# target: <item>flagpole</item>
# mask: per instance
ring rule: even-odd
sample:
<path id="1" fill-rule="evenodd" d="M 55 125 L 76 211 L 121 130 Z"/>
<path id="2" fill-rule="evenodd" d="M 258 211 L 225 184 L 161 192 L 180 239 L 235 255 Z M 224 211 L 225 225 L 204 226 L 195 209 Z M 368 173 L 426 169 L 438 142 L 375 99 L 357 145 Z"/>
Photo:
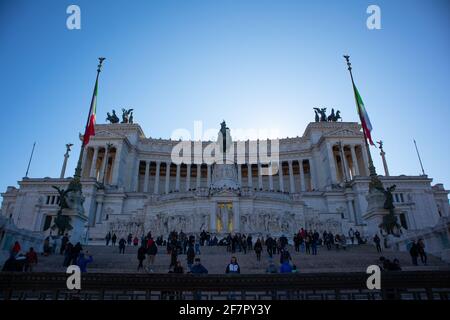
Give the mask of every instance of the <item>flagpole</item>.
<path id="1" fill-rule="evenodd" d="M 417 154 L 421 167 L 423 175 L 426 175 L 424 170 L 423 166 L 419 152 L 415 139 L 413 139 L 415 146 L 415 147 Z"/>
<path id="2" fill-rule="evenodd" d="M 25 177 L 28 177 L 29 170 L 33 155 L 35 147 L 36 142 L 34 142 L 32 149 L 32 150 L 28 164 Z"/>
<path id="3" fill-rule="evenodd" d="M 363 131 L 365 145 L 368 156 L 369 168 L 369 173 L 371 178 L 371 182 L 370 187 L 376 186 L 381 184 L 381 183 L 378 178 L 371 154 L 369 145 L 367 141 L 367 137 L 365 133 L 365 130 L 361 130 Z M 344 57 L 347 63 L 349 73 L 350 73 L 353 89 L 355 97 L 355 101 L 357 106 L 358 114 L 360 118 L 361 124 L 362 124 L 361 114 L 357 99 L 356 98 L 355 86 L 354 79 L 352 73 L 352 69 L 350 61 L 350 56 L 348 55 L 344 55 Z"/>
<path id="4" fill-rule="evenodd" d="M 81 185 L 80 181 L 81 177 L 81 172 L 82 160 L 84 152 L 85 145 L 84 143 L 84 139 L 82 139 L 81 146 L 81 148 L 78 160 L 76 169 L 75 170 L 74 178 L 69 186 L 73 189 L 77 191 L 81 191 Z M 94 84 L 94 89 L 91 100 L 90 108 L 87 119 L 85 129 L 85 134 L 89 124 L 89 122 L 92 111 L 93 106 L 93 102 L 95 98 L 95 88 L 96 86 Z M 97 67 L 96 84 L 98 83 L 99 75 L 101 71 L 103 61 L 106 59 L 102 57 L 99 58 L 99 63 Z"/>

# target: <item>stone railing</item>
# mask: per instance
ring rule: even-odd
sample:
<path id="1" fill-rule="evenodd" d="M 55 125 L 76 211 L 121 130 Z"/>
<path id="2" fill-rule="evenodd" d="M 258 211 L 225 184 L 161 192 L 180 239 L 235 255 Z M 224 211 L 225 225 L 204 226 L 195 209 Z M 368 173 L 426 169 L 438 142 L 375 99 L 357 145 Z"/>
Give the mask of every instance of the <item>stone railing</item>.
<path id="1" fill-rule="evenodd" d="M 364 273 L 331 273 L 297 274 L 221 275 L 165 274 L 115 274 L 111 273 L 93 274 L 83 274 L 81 280 L 81 291 L 69 291 L 66 287 L 67 274 L 61 273 L 0 273 L 0 299 L 98 299 L 102 300 L 117 299 L 230 299 L 317 299 L 346 300 L 363 299 L 367 300 L 398 299 L 439 299 L 446 300 L 450 298 L 450 273 L 441 271 L 414 271 L 410 272 L 398 272 L 382 273 L 381 290 L 368 290 L 366 284 L 368 275 Z"/>

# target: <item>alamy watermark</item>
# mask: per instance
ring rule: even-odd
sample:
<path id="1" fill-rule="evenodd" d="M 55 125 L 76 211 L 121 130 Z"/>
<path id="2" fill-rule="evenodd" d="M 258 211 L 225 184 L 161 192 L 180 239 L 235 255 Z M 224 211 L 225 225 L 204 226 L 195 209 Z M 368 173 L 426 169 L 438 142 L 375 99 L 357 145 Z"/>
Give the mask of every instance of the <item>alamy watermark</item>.
<path id="1" fill-rule="evenodd" d="M 369 30 L 380 30 L 381 28 L 381 10 L 379 6 L 377 5 L 369 5 L 367 8 L 366 13 L 371 15 L 367 18 L 366 23 L 366 25 Z"/>
<path id="2" fill-rule="evenodd" d="M 245 129 L 232 129 L 233 135 L 228 127 L 223 131 L 217 133 L 217 129 L 208 129 L 203 132 L 203 123 L 200 121 L 195 121 L 193 134 L 187 129 L 182 128 L 174 130 L 171 135 L 171 139 L 180 141 L 172 148 L 171 155 L 171 161 L 175 164 L 205 164 L 209 165 L 216 164 L 232 163 L 241 164 L 257 164 L 262 165 L 261 170 L 261 175 L 274 175 L 278 173 L 279 163 L 279 138 L 268 139 L 269 135 L 273 137 L 278 135 L 278 130 L 274 129 L 257 129 L 253 128 Z"/>

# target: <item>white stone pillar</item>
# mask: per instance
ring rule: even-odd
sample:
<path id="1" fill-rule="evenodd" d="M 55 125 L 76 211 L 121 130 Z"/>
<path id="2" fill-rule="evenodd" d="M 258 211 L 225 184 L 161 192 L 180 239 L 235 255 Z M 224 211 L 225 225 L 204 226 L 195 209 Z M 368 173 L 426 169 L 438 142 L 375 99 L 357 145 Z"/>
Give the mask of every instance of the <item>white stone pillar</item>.
<path id="1" fill-rule="evenodd" d="M 336 184 L 337 180 L 336 165 L 336 163 L 333 150 L 331 144 L 328 143 L 327 146 L 328 157 L 330 170 L 331 176 L 331 182 L 332 184 Z"/>
<path id="2" fill-rule="evenodd" d="M 185 189 L 187 192 L 190 188 L 191 169 L 191 164 L 187 164 L 186 181 L 186 185 Z"/>
<path id="3" fill-rule="evenodd" d="M 211 165 L 208 164 L 207 167 L 207 188 L 209 188 L 211 184 Z"/>
<path id="4" fill-rule="evenodd" d="M 138 192 L 139 190 L 139 183 L 140 171 L 139 173 L 140 163 L 141 162 L 138 158 L 136 166 L 136 172 L 135 177 L 134 184 L 133 188 L 134 192 Z"/>
<path id="5" fill-rule="evenodd" d="M 365 145 L 362 145 L 361 148 L 362 153 L 363 157 L 364 165 L 364 174 L 367 176 L 369 176 L 369 165 L 367 151 Z"/>
<path id="6" fill-rule="evenodd" d="M 290 193 L 295 193 L 295 187 L 293 171 L 292 160 L 290 160 L 288 161 L 289 169 L 290 187 Z"/>
<path id="7" fill-rule="evenodd" d="M 97 224 L 102 222 L 102 213 L 103 201 L 101 200 L 99 201 L 97 201 L 96 216 L 96 221 L 95 221 Z"/>
<path id="8" fill-rule="evenodd" d="M 282 161 L 280 161 L 279 164 L 278 173 L 279 177 L 279 181 L 280 191 L 283 192 L 284 192 L 284 187 L 283 174 Z"/>
<path id="9" fill-rule="evenodd" d="M 165 193 L 168 194 L 169 192 L 170 176 L 170 167 L 171 163 L 170 162 L 166 162 L 166 172 L 165 189 Z"/>
<path id="10" fill-rule="evenodd" d="M 313 158 L 308 158 L 310 173 L 311 189 L 314 190 L 317 188 L 318 184 L 316 176 L 315 167 L 314 168 Z"/>
<path id="11" fill-rule="evenodd" d="M 146 163 L 145 172 L 144 185 L 143 190 L 144 188 L 143 192 L 147 193 L 148 192 L 149 176 L 149 172 L 150 162 L 146 160 L 145 163 Z"/>
<path id="12" fill-rule="evenodd" d="M 155 183 L 154 181 L 154 194 L 159 194 L 159 188 L 160 170 L 160 161 L 157 161 L 156 164 Z"/>
<path id="13" fill-rule="evenodd" d="M 301 191 L 304 192 L 306 191 L 305 180 L 304 170 L 303 165 L 303 159 L 299 159 L 298 162 L 299 162 L 300 176 Z"/>
<path id="14" fill-rule="evenodd" d="M 273 170 L 272 165 L 274 164 L 270 163 L 269 166 L 269 190 L 272 191 L 273 191 Z"/>
<path id="15" fill-rule="evenodd" d="M 82 169 L 81 176 L 83 177 L 87 176 L 85 175 L 85 171 L 88 169 L 86 167 L 87 163 L 86 163 L 88 151 L 90 149 L 87 147 L 85 147 L 83 152 L 82 163 Z"/>
<path id="16" fill-rule="evenodd" d="M 113 172 L 111 185 L 118 185 L 119 183 L 119 175 L 121 156 L 121 145 L 120 145 L 116 147 L 116 149 L 115 154 L 113 162 Z"/>
<path id="17" fill-rule="evenodd" d="M 349 215 L 349 221 L 352 222 L 356 222 L 356 219 L 354 210 L 353 206 L 352 199 L 347 199 L 347 204 Z"/>
<path id="18" fill-rule="evenodd" d="M 177 164 L 176 171 L 176 180 L 175 189 L 176 191 L 180 191 L 180 178 L 181 164 Z"/>
<path id="19" fill-rule="evenodd" d="M 344 145 L 340 144 L 339 146 L 340 150 L 341 158 L 342 156 L 341 162 L 342 160 L 343 168 L 344 180 L 346 181 L 350 180 L 349 165 L 348 167 L 347 159 L 345 154 Z"/>
<path id="20" fill-rule="evenodd" d="M 240 232 L 240 212 L 239 201 L 233 201 L 233 231 L 236 232 Z"/>
<path id="21" fill-rule="evenodd" d="M 251 188 L 252 186 L 252 166 L 249 162 L 249 164 L 247 164 L 247 170 L 248 174 L 247 172 L 248 178 L 247 176 L 248 180 L 248 187 Z"/>
<path id="22" fill-rule="evenodd" d="M 352 159 L 353 169 L 354 175 L 359 176 L 360 174 L 358 163 L 355 150 L 355 145 L 352 145 L 350 146 Z"/>
<path id="23" fill-rule="evenodd" d="M 100 174 L 100 178 L 99 179 L 101 183 L 102 181 L 103 183 L 106 172 L 108 160 L 109 155 L 108 154 L 108 147 L 105 147 L 105 153 L 103 158 L 102 167 Z"/>
<path id="24" fill-rule="evenodd" d="M 217 231 L 216 228 L 216 210 L 217 210 L 216 206 L 216 202 L 212 201 L 211 203 L 210 216 L 210 229 L 212 233 L 215 233 Z"/>
<path id="25" fill-rule="evenodd" d="M 197 191 L 200 188 L 201 184 L 201 164 L 197 164 L 197 169 L 196 186 Z"/>
<path id="26" fill-rule="evenodd" d="M 99 148 L 98 147 L 94 147 L 94 152 L 92 161 L 90 171 L 90 177 L 96 178 L 96 165 L 98 156 L 98 152 Z"/>
<path id="27" fill-rule="evenodd" d="M 258 189 L 260 189 L 260 191 L 263 187 L 262 170 L 262 168 L 261 163 L 258 163 Z"/>
<path id="28" fill-rule="evenodd" d="M 241 188 L 242 186 L 242 165 L 240 164 L 236 165 L 238 166 L 238 182 Z"/>

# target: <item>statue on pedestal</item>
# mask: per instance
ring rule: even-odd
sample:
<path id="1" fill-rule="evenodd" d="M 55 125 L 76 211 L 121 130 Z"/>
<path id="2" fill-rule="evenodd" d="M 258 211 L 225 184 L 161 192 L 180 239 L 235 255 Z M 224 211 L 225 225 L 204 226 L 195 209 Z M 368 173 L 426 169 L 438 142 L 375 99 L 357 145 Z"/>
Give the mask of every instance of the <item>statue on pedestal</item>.
<path id="1" fill-rule="evenodd" d="M 107 111 L 107 116 L 106 120 L 113 124 L 119 122 L 119 118 L 118 118 L 114 109 L 112 111 L 112 115 L 108 112 Z"/>
<path id="2" fill-rule="evenodd" d="M 58 191 L 59 197 L 59 207 L 52 229 L 58 229 L 58 233 L 59 235 L 63 235 L 64 234 L 66 230 L 70 230 L 73 228 L 70 222 L 71 220 L 70 216 L 64 215 L 62 213 L 63 209 L 69 209 L 70 207 L 66 197 L 67 197 L 68 193 L 73 191 L 70 187 L 65 190 L 60 188 L 56 186 L 51 186 Z"/>
<path id="3" fill-rule="evenodd" d="M 385 189 L 381 187 L 376 188 L 383 193 L 385 197 L 385 200 L 383 208 L 389 211 L 389 213 L 383 217 L 382 223 L 378 226 L 383 230 L 389 235 L 399 236 L 401 232 L 401 226 L 398 224 L 394 209 L 395 209 L 392 192 L 396 189 L 396 185 L 391 186 Z"/>
<path id="4" fill-rule="evenodd" d="M 122 122 L 120 123 L 130 123 L 130 114 L 131 116 L 131 121 L 132 119 L 132 113 L 133 109 L 128 109 L 128 110 L 124 108 L 122 108 Z"/>

